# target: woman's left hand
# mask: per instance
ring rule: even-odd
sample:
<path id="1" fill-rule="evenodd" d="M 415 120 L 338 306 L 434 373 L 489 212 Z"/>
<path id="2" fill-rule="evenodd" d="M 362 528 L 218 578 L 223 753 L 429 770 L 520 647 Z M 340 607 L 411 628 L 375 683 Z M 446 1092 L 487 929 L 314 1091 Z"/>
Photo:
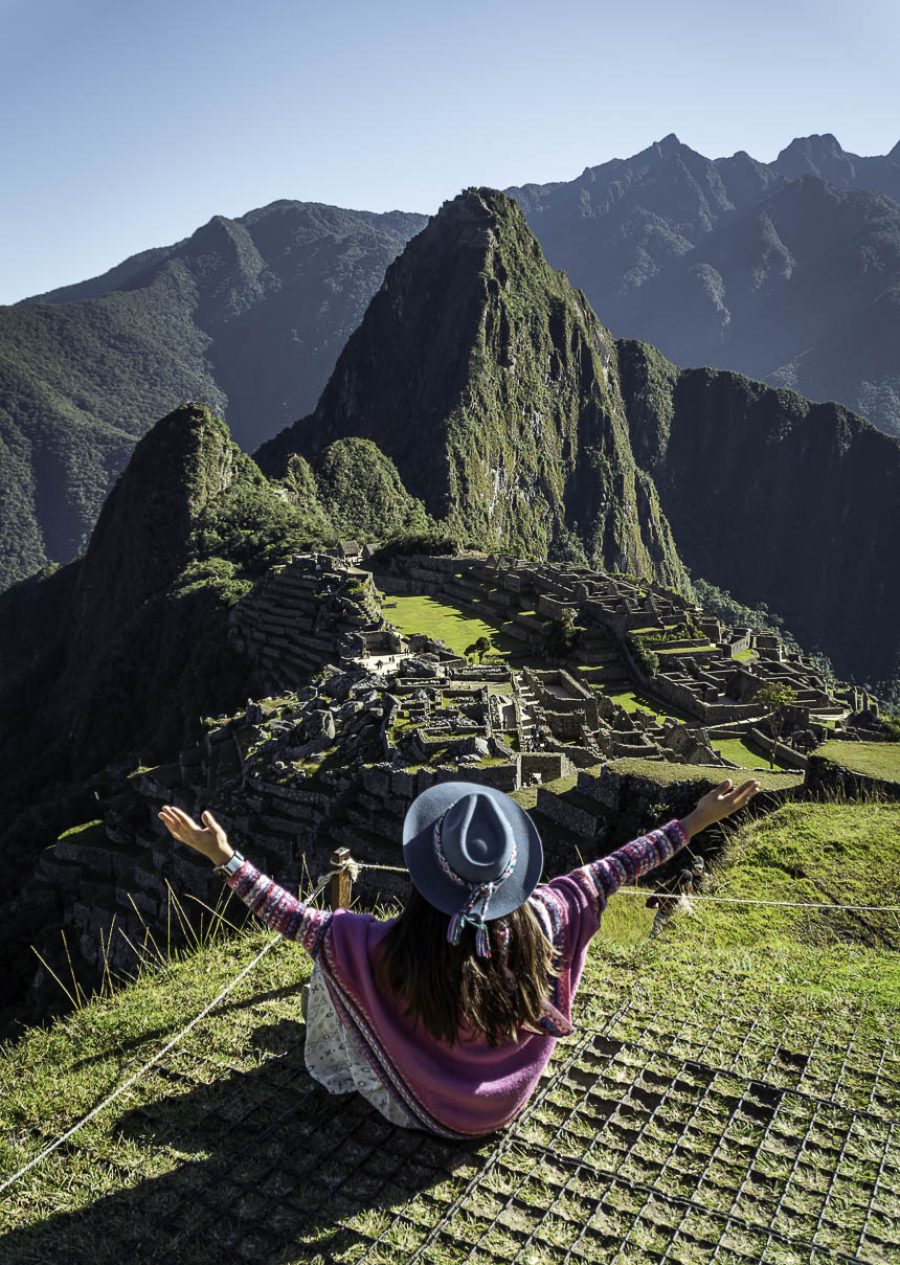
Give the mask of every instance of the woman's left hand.
<path id="1" fill-rule="evenodd" d="M 234 850 L 228 842 L 227 834 L 207 809 L 200 815 L 206 826 L 201 828 L 184 810 L 165 804 L 158 815 L 174 838 L 198 851 L 216 864 L 224 864 L 233 854 Z"/>

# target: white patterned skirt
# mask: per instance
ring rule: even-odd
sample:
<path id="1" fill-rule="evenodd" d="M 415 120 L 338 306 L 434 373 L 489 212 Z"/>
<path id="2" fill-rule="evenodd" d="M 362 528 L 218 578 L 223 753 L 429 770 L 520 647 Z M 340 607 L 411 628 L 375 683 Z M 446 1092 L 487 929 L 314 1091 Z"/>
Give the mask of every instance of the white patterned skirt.
<path id="1" fill-rule="evenodd" d="M 357 1091 L 392 1123 L 406 1128 L 421 1129 L 420 1125 L 408 1111 L 392 1097 L 374 1071 L 357 1049 L 351 1037 L 342 1024 L 334 1008 L 318 962 L 314 962 L 310 980 L 306 1021 L 305 1062 L 309 1073 L 331 1093 L 342 1094 Z"/>

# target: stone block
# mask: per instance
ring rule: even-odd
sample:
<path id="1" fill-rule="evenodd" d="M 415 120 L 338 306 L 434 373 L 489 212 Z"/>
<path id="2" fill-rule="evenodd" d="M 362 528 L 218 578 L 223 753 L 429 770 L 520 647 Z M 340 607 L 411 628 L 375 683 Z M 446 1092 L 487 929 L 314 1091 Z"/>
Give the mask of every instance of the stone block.
<path id="1" fill-rule="evenodd" d="M 410 802 L 416 795 L 416 775 L 405 770 L 396 770 L 391 775 L 391 788 L 392 794 Z"/>
<path id="2" fill-rule="evenodd" d="M 599 776 L 590 774 L 583 771 L 578 773 L 577 786 L 580 793 L 595 799 L 606 808 L 613 812 L 618 811 L 621 792 L 621 777 L 603 770 Z"/>

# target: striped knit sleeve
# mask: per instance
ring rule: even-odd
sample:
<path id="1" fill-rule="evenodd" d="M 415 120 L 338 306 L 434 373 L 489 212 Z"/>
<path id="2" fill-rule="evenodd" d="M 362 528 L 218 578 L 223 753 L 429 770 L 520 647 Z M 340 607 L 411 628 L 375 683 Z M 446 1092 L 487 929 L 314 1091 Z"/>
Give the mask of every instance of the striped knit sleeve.
<path id="1" fill-rule="evenodd" d="M 317 953 L 323 936 L 332 918 L 332 911 L 313 908 L 295 897 L 257 869 L 250 861 L 245 859 L 233 875 L 227 876 L 225 882 L 258 918 L 286 938 L 298 941 L 313 957 Z"/>
<path id="2" fill-rule="evenodd" d="M 637 879 L 663 863 L 689 843 L 690 837 L 679 819 L 673 819 L 664 825 L 626 844 L 609 855 L 581 867 L 581 873 L 586 877 L 596 899 L 598 916 L 602 914 L 608 899 L 618 888 Z"/>

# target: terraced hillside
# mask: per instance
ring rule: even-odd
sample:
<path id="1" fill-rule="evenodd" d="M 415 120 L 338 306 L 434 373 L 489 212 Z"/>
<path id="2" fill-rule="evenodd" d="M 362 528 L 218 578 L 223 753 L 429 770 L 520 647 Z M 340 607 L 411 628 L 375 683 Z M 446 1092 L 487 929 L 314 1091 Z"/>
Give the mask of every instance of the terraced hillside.
<path id="1" fill-rule="evenodd" d="M 310 968 L 298 947 L 259 928 L 223 935 L 69 1017 L 0 1050 L 0 1172 L 11 1175 L 133 1076 L 135 1083 L 4 1191 L 0 1219 L 0 1262 L 228 1261 L 464 1264 L 500 1261 L 536 1265 L 601 1261 L 622 1265 L 859 1262 L 886 1265 L 900 1254 L 896 1209 L 900 1191 L 900 1054 L 895 1037 L 900 988 L 895 915 L 701 903 L 649 942 L 644 902 L 623 892 L 614 897 L 591 951 L 576 1007 L 577 1032 L 560 1043 L 535 1097 L 512 1128 L 475 1144 L 451 1144 L 393 1127 L 356 1095 L 335 1099 L 310 1079 L 303 1066 L 298 987 Z M 737 828 L 707 895 L 810 902 L 837 897 L 855 904 L 900 904 L 896 805 L 789 804 Z M 232 993 L 146 1072 L 134 1075 L 244 970 Z"/>
<path id="2" fill-rule="evenodd" d="M 570 673 L 604 700 L 602 715 L 613 737 L 593 749 L 595 756 L 660 756 L 741 767 L 805 768 L 807 752 L 831 734 L 855 708 L 869 705 L 864 692 L 832 690 L 804 655 L 786 651 L 778 637 L 729 626 L 675 592 L 627 574 L 563 565 L 527 563 L 502 557 L 414 557 L 371 561 L 378 584 L 390 594 L 384 614 L 406 636 L 425 629 L 459 654 L 472 649 L 477 636 L 487 637 L 489 658 L 532 669 L 563 662 Z M 774 730 L 771 689 L 790 702 L 792 736 Z M 590 741 L 583 758 L 590 764 Z"/>

